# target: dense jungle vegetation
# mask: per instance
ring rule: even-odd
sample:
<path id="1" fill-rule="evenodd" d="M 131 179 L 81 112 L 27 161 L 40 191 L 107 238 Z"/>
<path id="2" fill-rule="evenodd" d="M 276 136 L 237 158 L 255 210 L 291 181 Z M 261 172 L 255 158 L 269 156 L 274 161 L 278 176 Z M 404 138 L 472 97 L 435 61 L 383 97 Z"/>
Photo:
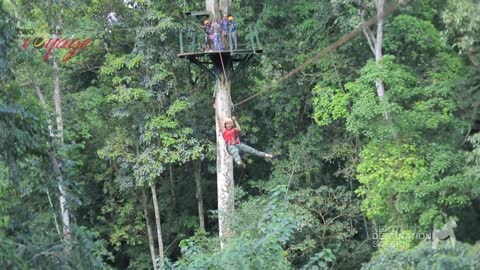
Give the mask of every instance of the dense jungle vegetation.
<path id="1" fill-rule="evenodd" d="M 480 2 L 476 0 L 406 0 L 392 13 L 285 80 L 281 78 L 358 26 L 395 4 L 393 0 L 231 0 L 230 11 L 238 24 L 239 47 L 249 45 L 250 26 L 256 28 L 263 51 L 231 76 L 231 97 L 234 104 L 274 85 L 269 90 L 240 105 L 233 112 L 242 126 L 242 140 L 255 148 L 276 154 L 274 160 L 245 155 L 246 169 L 235 167 L 235 214 L 230 217 L 235 234 L 220 249 L 217 203 L 214 80 L 207 72 L 177 56 L 179 32 L 186 26 L 184 11 L 205 10 L 205 1 L 175 0 L 102 1 L 98 0 L 0 0 L 0 269 L 478 269 L 480 262 L 480 47 Z M 432 248 L 432 231 L 446 228 L 451 238 L 439 240 L 437 249 Z M 68 38 L 63 44 L 39 46 L 42 38 Z M 115 23 L 106 19 L 110 12 L 117 14 Z"/>

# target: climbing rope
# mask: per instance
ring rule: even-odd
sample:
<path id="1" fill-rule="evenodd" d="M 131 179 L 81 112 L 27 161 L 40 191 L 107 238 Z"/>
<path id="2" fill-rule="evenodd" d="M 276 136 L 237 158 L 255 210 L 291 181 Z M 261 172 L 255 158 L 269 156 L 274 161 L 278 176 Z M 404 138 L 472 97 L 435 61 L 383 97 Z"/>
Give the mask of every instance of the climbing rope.
<path id="1" fill-rule="evenodd" d="M 222 67 L 225 79 L 228 85 L 228 80 L 224 64 L 222 54 L 220 50 L 218 50 L 219 55 L 221 62 Z"/>
<path id="2" fill-rule="evenodd" d="M 314 56 L 306 61 L 302 64 L 296 68 L 292 70 L 271 85 L 262 90 L 239 102 L 233 105 L 238 106 L 245 103 L 262 94 L 274 88 L 284 81 L 288 79 L 303 69 L 307 66 L 323 57 L 336 49 L 352 39 L 357 35 L 362 32 L 364 28 L 369 27 L 375 23 L 380 19 L 382 19 L 387 16 L 394 12 L 399 6 L 399 4 L 407 4 L 410 0 L 397 0 L 394 5 L 385 10 L 383 14 L 377 17 L 377 16 L 371 18 L 367 21 L 361 24 L 354 30 L 344 35 Z"/>
<path id="3" fill-rule="evenodd" d="M 220 50 L 218 50 L 219 55 L 221 62 L 222 67 L 225 79 L 227 85 L 229 85 L 228 81 L 228 77 L 227 76 L 226 71 L 223 60 L 222 54 Z M 231 111 L 233 115 L 235 104 L 234 106 L 233 102 L 231 98 L 231 95 L 227 95 L 229 96 L 229 100 L 231 107 Z"/>

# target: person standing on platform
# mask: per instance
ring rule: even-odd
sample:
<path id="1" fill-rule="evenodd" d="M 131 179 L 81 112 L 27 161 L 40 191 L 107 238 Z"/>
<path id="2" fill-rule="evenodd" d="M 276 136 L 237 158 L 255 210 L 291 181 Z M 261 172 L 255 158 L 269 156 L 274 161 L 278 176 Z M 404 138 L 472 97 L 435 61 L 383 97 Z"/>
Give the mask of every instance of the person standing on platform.
<path id="1" fill-rule="evenodd" d="M 211 48 L 209 38 L 210 26 L 210 22 L 207 20 L 205 20 L 203 25 L 202 28 L 204 32 L 205 36 L 204 45 L 204 51 L 209 51 Z"/>
<path id="2" fill-rule="evenodd" d="M 232 41 L 234 50 L 237 50 L 238 46 L 237 48 L 237 24 L 234 20 L 234 18 L 233 16 L 229 16 L 228 18 L 229 22 L 229 28 Z"/>
<path id="3" fill-rule="evenodd" d="M 219 21 L 214 20 L 211 26 L 213 30 L 213 46 L 214 50 L 223 50 L 222 44 L 220 39 L 221 31 L 221 25 L 217 22 Z"/>
<path id="4" fill-rule="evenodd" d="M 212 21 L 209 21 L 208 38 L 209 36 L 209 51 L 213 51 L 214 45 L 214 32 L 213 25 Z"/>
<path id="5" fill-rule="evenodd" d="M 228 19 L 227 14 L 224 14 L 223 18 L 221 22 L 222 37 L 221 35 L 223 46 L 224 48 L 228 48 L 229 44 L 228 38 L 229 32 L 229 23 Z"/>

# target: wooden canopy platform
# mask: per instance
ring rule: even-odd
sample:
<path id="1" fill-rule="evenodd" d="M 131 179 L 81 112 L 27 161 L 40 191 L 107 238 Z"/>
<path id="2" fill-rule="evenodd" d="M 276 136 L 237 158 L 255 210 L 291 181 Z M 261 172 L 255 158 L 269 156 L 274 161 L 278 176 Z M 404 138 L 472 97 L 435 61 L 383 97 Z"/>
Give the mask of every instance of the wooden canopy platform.
<path id="1" fill-rule="evenodd" d="M 245 67 L 249 61 L 253 58 L 254 55 L 263 53 L 263 49 L 242 49 L 238 50 L 209 51 L 201 52 L 196 52 L 194 53 L 188 52 L 176 54 L 179 58 L 183 58 L 188 60 L 192 63 L 196 65 L 209 74 L 215 77 L 215 74 L 210 65 L 216 65 L 224 63 L 232 63 L 231 67 L 233 71 L 238 71 Z M 237 61 L 238 65 L 232 65 Z"/>
<path id="2" fill-rule="evenodd" d="M 192 53 L 190 52 L 180 53 L 176 55 L 180 58 L 189 58 L 187 59 L 202 57 L 208 57 L 217 55 L 221 52 L 222 56 L 225 55 L 231 56 L 233 61 L 235 61 L 234 56 L 238 56 L 240 57 L 251 54 L 256 55 L 254 54 L 259 54 L 263 52 L 263 49 L 239 49 L 237 50 L 229 50 L 215 51 L 213 50 L 201 52 L 196 52 Z"/>

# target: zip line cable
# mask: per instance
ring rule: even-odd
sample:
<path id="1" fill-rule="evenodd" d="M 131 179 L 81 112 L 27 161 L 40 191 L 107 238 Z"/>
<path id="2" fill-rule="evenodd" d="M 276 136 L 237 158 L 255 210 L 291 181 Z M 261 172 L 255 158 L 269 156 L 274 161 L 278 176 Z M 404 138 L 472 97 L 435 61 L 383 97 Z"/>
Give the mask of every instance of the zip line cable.
<path id="1" fill-rule="evenodd" d="M 394 5 L 385 10 L 380 16 L 376 16 L 371 18 L 367 21 L 361 24 L 354 30 L 344 35 L 314 56 L 306 61 L 302 64 L 296 68 L 292 70 L 271 85 L 258 92 L 243 100 L 233 105 L 237 106 L 247 102 L 256 97 L 268 91 L 273 89 L 277 86 L 282 82 L 288 79 L 303 69 L 307 66 L 323 57 L 336 49 L 352 39 L 357 35 L 362 32 L 365 27 L 369 27 L 375 23 L 380 19 L 382 19 L 387 16 L 394 12 L 399 6 L 399 4 L 407 4 L 410 0 L 397 0 Z"/>

